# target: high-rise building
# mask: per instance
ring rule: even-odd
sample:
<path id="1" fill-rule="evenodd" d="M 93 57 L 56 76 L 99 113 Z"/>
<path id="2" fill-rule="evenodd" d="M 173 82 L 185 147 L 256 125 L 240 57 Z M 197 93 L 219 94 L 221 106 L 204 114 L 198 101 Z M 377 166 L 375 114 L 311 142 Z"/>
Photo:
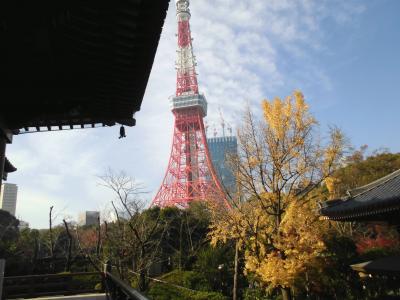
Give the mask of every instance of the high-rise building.
<path id="1" fill-rule="evenodd" d="M 17 194 L 18 190 L 18 186 L 15 184 L 8 183 L 4 183 L 1 187 L 0 196 L 0 209 L 7 211 L 14 216 L 15 216 L 16 210 Z"/>
<path id="2" fill-rule="evenodd" d="M 78 224 L 81 226 L 85 226 L 94 225 L 98 224 L 98 220 L 100 216 L 100 212 L 98 211 L 87 211 L 80 213 L 78 217 Z"/>
<path id="3" fill-rule="evenodd" d="M 235 136 L 224 136 L 222 137 L 218 137 L 208 138 L 207 141 L 211 157 L 211 159 L 217 174 L 225 190 L 233 194 L 236 190 L 236 182 L 234 173 L 229 163 L 229 155 L 236 155 L 238 150 L 237 139 Z"/>

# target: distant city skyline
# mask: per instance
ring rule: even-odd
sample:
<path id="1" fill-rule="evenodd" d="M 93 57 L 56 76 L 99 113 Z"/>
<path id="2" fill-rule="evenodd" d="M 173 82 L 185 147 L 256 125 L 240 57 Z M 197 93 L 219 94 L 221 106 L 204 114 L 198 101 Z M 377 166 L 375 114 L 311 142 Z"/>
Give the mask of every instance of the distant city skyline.
<path id="1" fill-rule="evenodd" d="M 249 105 L 253 111 L 260 112 L 261 99 L 285 98 L 298 88 L 303 92 L 312 112 L 325 133 L 328 126 L 335 125 L 341 128 L 355 147 L 368 143 L 370 151 L 384 146 L 392 152 L 400 152 L 398 113 L 400 106 L 398 87 L 400 83 L 400 36 L 398 32 L 400 25 L 400 1 L 392 0 L 349 1 L 343 0 L 321 1 L 293 0 L 237 1 L 191 1 L 193 44 L 198 66 L 200 92 L 206 95 L 208 103 L 208 115 L 206 119 L 211 129 L 219 123 L 219 106 L 235 132 L 240 123 L 244 106 Z M 176 28 L 174 2 L 172 0 L 141 109 L 136 115 L 137 127 L 126 128 L 127 139 L 118 139 L 119 127 L 80 130 L 54 133 L 40 133 L 15 136 L 13 144 L 7 147 L 7 156 L 19 170 L 10 174 L 8 180 L 19 185 L 17 213 L 34 228 L 46 228 L 49 207 L 53 205 L 60 223 L 63 217 L 73 218 L 82 210 L 109 210 L 114 195 L 100 186 L 97 178 L 109 167 L 117 171 L 122 170 L 146 186 L 146 200 L 151 201 L 165 173 L 171 146 L 173 121 L 168 98 L 175 92 Z"/>

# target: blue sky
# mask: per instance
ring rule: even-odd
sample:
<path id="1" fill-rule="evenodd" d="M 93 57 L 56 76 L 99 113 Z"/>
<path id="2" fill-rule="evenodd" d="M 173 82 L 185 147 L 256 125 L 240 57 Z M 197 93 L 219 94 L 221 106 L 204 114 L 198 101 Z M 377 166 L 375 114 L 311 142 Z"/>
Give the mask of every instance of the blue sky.
<path id="1" fill-rule="evenodd" d="M 295 89 L 302 90 L 322 128 L 326 129 L 328 125 L 337 125 L 344 131 L 355 148 L 367 143 L 371 150 L 386 146 L 393 152 L 400 152 L 399 124 L 396 118 L 400 109 L 400 0 L 273 0 L 253 1 L 219 0 L 213 1 L 191 0 L 194 51 L 197 57 L 200 89 L 206 96 L 210 106 L 207 121 L 211 128 L 219 126 L 218 107 L 222 110 L 225 118 L 233 127 L 237 127 L 245 102 L 257 111 L 263 98 L 285 97 Z M 76 220 L 78 212 L 85 210 L 100 210 L 106 218 L 113 195 L 98 185 L 97 175 L 101 175 L 108 168 L 124 171 L 146 186 L 148 193 L 145 197 L 149 202 L 157 191 L 165 172 L 171 145 L 173 121 L 167 98 L 175 91 L 175 80 L 176 30 L 174 5 L 172 0 L 141 110 L 136 114 L 137 126 L 127 129 L 127 139 L 118 140 L 118 127 L 51 133 L 28 134 L 15 137 L 13 144 L 8 146 L 8 155 L 19 170 L 9 176 L 9 181 L 19 185 L 17 215 L 39 229 L 46 227 L 49 206 L 54 205 L 60 223 L 63 217 Z"/>

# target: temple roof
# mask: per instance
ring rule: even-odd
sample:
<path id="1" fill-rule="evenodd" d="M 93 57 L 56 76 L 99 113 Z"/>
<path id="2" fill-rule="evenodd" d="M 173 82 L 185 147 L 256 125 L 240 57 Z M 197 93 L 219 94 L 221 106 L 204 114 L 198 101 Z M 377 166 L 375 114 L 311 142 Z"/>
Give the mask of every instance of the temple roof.
<path id="1" fill-rule="evenodd" d="M 390 174 L 369 184 L 353 190 L 349 191 L 347 197 L 340 199 L 327 201 L 321 204 L 320 214 L 329 219 L 343 221 L 386 221 L 390 223 L 400 223 L 400 169 Z"/>
<path id="2" fill-rule="evenodd" d="M 2 180 L 7 180 L 8 173 L 15 172 L 17 170 L 11 163 L 7 158 L 8 157 L 5 157 L 4 170 L 0 172 L 0 176 Z"/>
<path id="3" fill-rule="evenodd" d="M 16 168 L 15 168 L 7 158 L 8 157 L 5 157 L 4 172 L 9 173 L 15 172 L 18 169 Z"/>
<path id="4" fill-rule="evenodd" d="M 400 275 L 400 257 L 394 256 L 396 257 L 388 257 L 380 258 L 375 260 L 351 265 L 351 268 L 356 271 L 368 274 L 385 275 Z"/>
<path id="5" fill-rule="evenodd" d="M 168 7 L 169 0 L 130 0 L 120 1 L 98 0 L 51 0 L 23 1 L 5 0 L 0 3 L 0 94 L 1 100 L 0 121 L 8 129 L 46 128 L 50 129 L 76 125 L 95 124 L 112 125 L 119 123 L 131 126 L 135 124 L 134 113 L 140 110 Z"/>

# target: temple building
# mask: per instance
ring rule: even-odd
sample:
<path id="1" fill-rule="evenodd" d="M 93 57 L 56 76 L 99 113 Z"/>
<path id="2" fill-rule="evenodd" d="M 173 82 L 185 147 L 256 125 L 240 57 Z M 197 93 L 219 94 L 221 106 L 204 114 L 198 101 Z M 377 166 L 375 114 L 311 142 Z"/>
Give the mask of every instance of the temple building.
<path id="1" fill-rule="evenodd" d="M 348 193 L 344 198 L 322 202 L 320 210 L 321 214 L 328 219 L 336 221 L 351 221 L 374 222 L 385 222 L 392 225 L 400 225 L 400 169 L 384 177 L 364 186 L 348 191 Z"/>
<path id="2" fill-rule="evenodd" d="M 395 226 L 400 233 L 400 169 L 367 185 L 348 191 L 347 195 L 343 198 L 324 202 L 320 204 L 320 214 L 330 220 L 344 222 L 353 222 L 384 223 Z M 400 257 L 396 256 L 392 256 L 377 259 L 372 261 L 363 262 L 350 266 L 356 271 L 362 274 L 375 275 L 396 276 L 400 276 Z"/>

